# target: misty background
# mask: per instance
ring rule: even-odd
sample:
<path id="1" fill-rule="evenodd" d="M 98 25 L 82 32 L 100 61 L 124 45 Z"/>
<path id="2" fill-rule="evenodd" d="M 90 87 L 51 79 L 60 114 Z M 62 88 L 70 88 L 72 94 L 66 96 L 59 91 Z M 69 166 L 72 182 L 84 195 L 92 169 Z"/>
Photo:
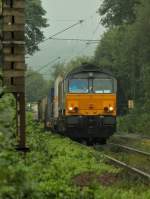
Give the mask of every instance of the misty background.
<path id="1" fill-rule="evenodd" d="M 71 0 L 42 0 L 42 4 L 47 13 L 46 17 L 48 20 L 49 27 L 43 30 L 46 38 L 76 23 L 80 20 L 84 20 L 84 22 L 61 34 L 55 37 L 66 39 L 80 39 L 99 40 L 104 31 L 104 27 L 100 23 L 100 17 L 98 13 L 99 8 L 102 0 L 75 0 L 77 1 Z M 65 63 L 78 56 L 82 56 L 84 55 L 88 56 L 92 56 L 97 46 L 98 42 L 93 42 L 89 44 L 85 41 L 67 41 L 47 40 L 47 41 L 39 45 L 40 51 L 35 53 L 33 56 L 28 56 L 26 60 L 29 68 L 35 69 L 46 64 L 57 57 L 61 57 L 58 62 L 65 62 Z"/>

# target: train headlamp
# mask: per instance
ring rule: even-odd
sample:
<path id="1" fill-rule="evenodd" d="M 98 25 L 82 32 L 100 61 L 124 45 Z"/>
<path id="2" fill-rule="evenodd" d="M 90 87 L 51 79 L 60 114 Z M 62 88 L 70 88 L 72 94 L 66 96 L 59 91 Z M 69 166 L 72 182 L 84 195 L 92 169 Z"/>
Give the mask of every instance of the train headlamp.
<path id="1" fill-rule="evenodd" d="M 68 111 L 73 111 L 73 107 L 70 106 L 68 109 L 70 110 Z"/>
<path id="2" fill-rule="evenodd" d="M 107 107 L 104 107 L 104 111 L 110 113 L 108 112 L 113 112 L 114 110 L 115 109 L 111 106 Z"/>
<path id="3" fill-rule="evenodd" d="M 79 108 L 78 107 L 74 107 L 70 106 L 71 107 L 68 107 L 69 112 L 73 113 L 77 113 L 79 110 Z"/>
<path id="4" fill-rule="evenodd" d="M 109 108 L 109 112 L 113 112 L 114 110 L 114 109 L 111 105 Z"/>

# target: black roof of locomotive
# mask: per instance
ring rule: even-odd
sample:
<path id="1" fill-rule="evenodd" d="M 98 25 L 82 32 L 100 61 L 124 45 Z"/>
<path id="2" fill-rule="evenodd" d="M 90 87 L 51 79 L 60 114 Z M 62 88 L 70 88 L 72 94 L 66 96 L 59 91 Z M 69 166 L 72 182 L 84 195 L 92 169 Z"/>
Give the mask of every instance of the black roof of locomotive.
<path id="1" fill-rule="evenodd" d="M 87 63 L 83 63 L 82 65 L 76 68 L 75 68 L 72 70 L 67 74 L 65 79 L 69 78 L 70 77 L 75 74 L 85 72 L 97 72 L 108 75 L 109 76 L 113 77 L 115 78 L 112 72 L 111 72 L 107 70 L 103 70 L 99 67 L 93 64 Z"/>

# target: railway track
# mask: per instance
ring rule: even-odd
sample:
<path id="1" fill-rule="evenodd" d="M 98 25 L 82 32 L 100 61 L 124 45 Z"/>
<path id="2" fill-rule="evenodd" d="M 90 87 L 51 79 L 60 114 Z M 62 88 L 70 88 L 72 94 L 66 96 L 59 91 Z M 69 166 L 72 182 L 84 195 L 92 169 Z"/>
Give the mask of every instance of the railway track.
<path id="1" fill-rule="evenodd" d="M 124 150 L 129 152 L 132 153 L 136 153 L 147 158 L 148 160 L 150 157 L 150 153 L 136 149 L 135 148 L 123 145 L 114 143 L 109 143 L 105 146 L 104 152 L 105 153 L 104 156 L 105 158 L 112 163 L 121 167 L 125 168 L 130 171 L 137 174 L 143 178 L 148 180 L 150 183 L 150 173 L 146 172 L 148 171 L 144 171 L 141 169 L 137 168 L 134 166 L 123 161 L 118 158 L 114 157 L 114 155 L 110 155 L 105 152 L 108 148 L 106 148 L 108 145 L 108 147 L 112 146 L 117 147 Z M 109 149 L 110 150 L 110 147 Z M 118 153 L 117 154 L 118 156 Z"/>
<path id="2" fill-rule="evenodd" d="M 129 134 L 127 135 L 115 134 L 114 137 L 126 138 L 131 139 L 145 139 L 150 140 L 150 137 L 148 136 L 144 136 L 137 134 Z"/>
<path id="3" fill-rule="evenodd" d="M 150 153 L 136 149 L 131 147 L 119 144 L 112 143 L 108 143 L 108 145 L 115 146 L 116 146 L 123 149 L 133 152 L 143 155 L 150 157 Z"/>
<path id="4" fill-rule="evenodd" d="M 134 135 L 130 134 L 131 135 L 117 135 L 119 134 L 112 136 L 109 141 L 110 144 L 111 142 L 114 147 L 116 143 L 117 145 L 115 146 L 119 146 L 118 147 L 126 149 L 126 150 L 141 154 L 141 155 L 145 155 L 149 156 L 150 154 L 150 138 L 145 136 L 137 135 L 138 134 Z M 124 146 L 124 145 L 128 145 L 129 146 Z"/>
<path id="5" fill-rule="evenodd" d="M 106 159 L 107 160 L 113 164 L 117 165 L 118 166 L 122 167 L 135 174 L 139 175 L 143 179 L 147 179 L 149 185 L 150 183 L 150 174 L 148 170 L 148 172 L 134 166 L 131 166 L 133 165 L 126 163 L 128 162 L 123 161 L 118 158 L 114 157 L 114 156 L 107 153 L 106 150 L 110 148 L 107 146 L 112 146 L 120 148 L 124 150 L 125 151 L 131 152 L 129 153 L 131 154 L 136 153 L 140 155 L 141 156 L 147 157 L 146 158 L 148 161 L 150 157 L 150 153 L 148 152 L 143 151 L 145 150 L 139 150 L 139 149 L 128 146 L 126 146 L 124 145 L 111 142 L 106 145 L 102 146 L 99 145 L 95 145 L 94 148 L 95 150 L 100 151 L 100 148 L 104 150 L 104 156 Z M 122 137 L 127 137 L 128 139 L 128 136 L 121 136 L 117 135 L 117 136 Z M 81 144 L 87 145 L 86 141 Z"/>
<path id="6" fill-rule="evenodd" d="M 150 183 L 150 174 L 143 171 L 132 166 L 127 164 L 128 163 L 123 162 L 112 157 L 107 155 L 104 155 L 104 157 L 113 163 L 125 168 L 141 176 L 142 177 L 147 178 L 149 181 Z"/>

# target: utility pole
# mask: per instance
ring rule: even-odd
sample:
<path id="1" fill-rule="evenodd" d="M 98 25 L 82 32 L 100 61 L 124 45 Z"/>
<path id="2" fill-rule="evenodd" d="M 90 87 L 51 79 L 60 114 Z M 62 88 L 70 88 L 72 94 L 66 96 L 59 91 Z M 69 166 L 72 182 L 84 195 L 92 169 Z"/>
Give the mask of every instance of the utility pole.
<path id="1" fill-rule="evenodd" d="M 16 127 L 18 144 L 17 149 L 19 151 L 25 152 L 28 150 L 26 146 L 26 141 L 25 130 L 26 122 L 25 117 L 26 119 L 25 110 L 25 73 L 26 69 L 25 60 L 25 41 L 24 37 L 25 27 L 25 0 L 2 0 L 2 41 L 3 57 L 2 61 L 3 69 L 3 83 L 6 88 L 6 92 L 15 94 L 14 95 L 16 100 Z"/>

